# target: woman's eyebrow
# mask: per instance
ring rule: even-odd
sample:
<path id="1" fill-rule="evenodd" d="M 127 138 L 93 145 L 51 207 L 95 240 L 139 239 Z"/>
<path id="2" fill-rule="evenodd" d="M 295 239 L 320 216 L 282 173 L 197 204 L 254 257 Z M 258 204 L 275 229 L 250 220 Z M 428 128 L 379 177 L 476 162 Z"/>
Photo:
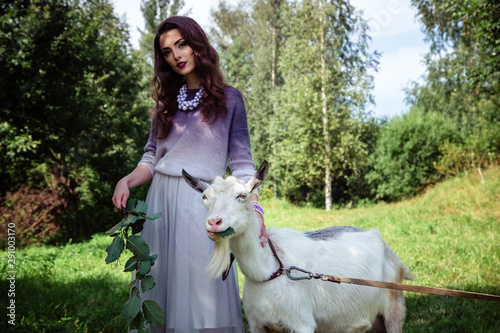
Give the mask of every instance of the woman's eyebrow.
<path id="1" fill-rule="evenodd" d="M 185 38 L 181 38 L 175 42 L 174 45 L 175 46 L 176 46 Z M 161 49 L 163 51 L 171 48 L 168 47 L 165 47 Z"/>

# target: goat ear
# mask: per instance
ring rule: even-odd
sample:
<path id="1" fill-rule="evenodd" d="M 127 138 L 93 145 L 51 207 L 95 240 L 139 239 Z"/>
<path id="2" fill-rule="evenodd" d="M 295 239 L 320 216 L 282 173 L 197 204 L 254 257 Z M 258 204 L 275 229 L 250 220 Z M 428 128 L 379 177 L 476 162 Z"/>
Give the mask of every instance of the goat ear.
<path id="1" fill-rule="evenodd" d="M 204 183 L 198 179 L 190 175 L 183 169 L 182 172 L 182 174 L 184 178 L 188 185 L 190 185 L 192 188 L 201 193 L 203 193 L 208 186 Z"/>
<path id="2" fill-rule="evenodd" d="M 264 181 L 268 174 L 268 161 L 264 160 L 252 178 L 247 184 L 247 185 L 250 190 L 250 192 L 252 192 L 261 185 L 263 181 Z"/>

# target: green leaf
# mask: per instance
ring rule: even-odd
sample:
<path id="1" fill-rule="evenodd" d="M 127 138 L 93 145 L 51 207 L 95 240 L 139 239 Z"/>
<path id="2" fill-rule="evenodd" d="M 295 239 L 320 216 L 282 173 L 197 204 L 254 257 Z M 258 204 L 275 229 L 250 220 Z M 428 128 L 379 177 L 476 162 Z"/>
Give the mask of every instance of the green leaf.
<path id="1" fill-rule="evenodd" d="M 130 325 L 134 319 L 140 311 L 141 307 L 141 298 L 137 295 L 139 291 L 133 291 L 139 289 L 136 287 L 134 287 L 131 293 L 131 295 L 128 301 L 124 304 L 122 313 L 128 325 Z"/>
<path id="2" fill-rule="evenodd" d="M 132 330 L 140 330 L 141 327 L 144 326 L 144 322 L 143 319 L 144 317 L 142 313 L 138 313 L 136 316 L 129 325 L 129 329 Z"/>
<path id="3" fill-rule="evenodd" d="M 141 291 L 144 292 L 152 289 L 155 286 L 154 277 L 150 275 L 145 277 L 141 280 Z"/>
<path id="4" fill-rule="evenodd" d="M 107 247 L 106 252 L 107 250 L 108 254 L 105 260 L 107 265 L 108 264 L 117 260 L 120 256 L 124 248 L 124 243 L 123 239 L 119 236 L 116 236 L 113 240 L 111 244 Z"/>
<path id="5" fill-rule="evenodd" d="M 155 254 L 150 256 L 150 261 L 152 267 L 153 265 L 156 260 L 158 256 L 158 254 Z"/>
<path id="6" fill-rule="evenodd" d="M 150 261 L 140 261 L 139 268 L 139 272 L 143 275 L 147 274 L 150 271 L 151 265 Z"/>
<path id="7" fill-rule="evenodd" d="M 156 213 L 152 215 L 146 216 L 145 218 L 149 220 L 154 220 L 159 218 L 160 216 L 161 218 L 161 212 L 157 212 L 159 213 Z"/>
<path id="8" fill-rule="evenodd" d="M 150 324 L 153 327 L 163 327 L 165 319 L 165 315 L 163 311 L 159 305 L 156 302 L 149 300 L 143 302 L 143 306 L 142 307 L 144 315 L 146 319 Z"/>
<path id="9" fill-rule="evenodd" d="M 128 238 L 127 245 L 127 249 L 128 249 L 140 260 L 149 261 L 150 257 L 150 251 L 149 247 L 142 238 L 141 236 L 137 235 L 133 235 Z"/>
<path id="10" fill-rule="evenodd" d="M 146 213 L 148 207 L 147 205 L 144 201 L 138 200 L 134 210 L 138 213 Z"/>
<path id="11" fill-rule="evenodd" d="M 125 265 L 124 273 L 125 272 L 130 272 L 136 269 L 138 262 L 137 257 L 134 256 L 130 258 L 129 259 Z"/>
<path id="12" fill-rule="evenodd" d="M 123 219 L 121 222 L 123 222 L 124 227 L 125 226 L 135 223 L 137 221 L 138 217 L 132 214 L 127 214 Z"/>
<path id="13" fill-rule="evenodd" d="M 127 202 L 126 209 L 128 211 L 130 211 L 134 209 L 135 205 L 136 205 L 137 199 L 133 198 L 129 198 Z"/>
<path id="14" fill-rule="evenodd" d="M 223 238 L 224 238 L 230 235 L 235 233 L 234 229 L 231 227 L 229 227 L 226 231 L 222 232 L 218 232 L 214 233 L 222 237 Z"/>
<path id="15" fill-rule="evenodd" d="M 118 223 L 113 227 L 107 231 L 105 232 L 109 234 L 110 234 L 116 231 L 122 227 L 123 223 L 121 220 L 119 223 Z"/>

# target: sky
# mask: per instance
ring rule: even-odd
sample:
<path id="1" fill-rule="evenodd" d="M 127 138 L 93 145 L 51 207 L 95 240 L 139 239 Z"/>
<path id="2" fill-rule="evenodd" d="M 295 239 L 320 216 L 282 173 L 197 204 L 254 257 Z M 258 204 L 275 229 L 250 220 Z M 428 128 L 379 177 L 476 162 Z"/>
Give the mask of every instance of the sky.
<path id="1" fill-rule="evenodd" d="M 422 81 L 422 75 L 426 74 L 423 58 L 429 49 L 428 43 L 424 42 L 424 34 L 421 29 L 421 23 L 415 18 L 416 10 L 410 7 L 410 0 L 351 0 L 351 4 L 364 12 L 363 16 L 368 22 L 372 39 L 369 48 L 382 54 L 379 60 L 378 71 L 373 73 L 374 77 L 374 88 L 372 92 L 376 104 L 368 108 L 376 118 L 399 116 L 408 111 L 408 106 L 404 102 L 405 94 L 403 90 L 412 81 Z M 137 48 L 140 35 L 139 29 L 144 29 L 144 24 L 140 7 L 141 0 L 112 0 L 117 15 L 124 18 L 130 26 L 130 32 L 132 47 Z M 218 6 L 219 0 L 185 0 L 186 5 L 181 14 L 187 14 L 194 19 L 207 31 L 211 24 L 211 19 L 210 11 Z M 239 0 L 226 0 L 227 3 L 236 4 Z"/>

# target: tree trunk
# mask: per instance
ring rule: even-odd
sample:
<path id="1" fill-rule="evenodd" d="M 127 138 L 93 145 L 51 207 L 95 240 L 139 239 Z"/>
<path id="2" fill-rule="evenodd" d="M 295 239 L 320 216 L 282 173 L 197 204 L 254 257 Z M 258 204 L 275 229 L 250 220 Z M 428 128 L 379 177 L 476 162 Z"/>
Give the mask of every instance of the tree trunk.
<path id="1" fill-rule="evenodd" d="M 331 176 L 330 163 L 331 165 L 330 156 L 330 149 L 331 151 L 329 133 L 328 111 L 326 93 L 326 88 L 327 84 L 326 79 L 326 51 L 325 28 L 325 23 L 323 15 L 323 4 L 321 0 L 317 3 L 319 4 L 320 35 L 321 57 L 321 100 L 323 119 L 323 135 L 325 151 L 325 206 L 327 211 L 330 211 L 332 207 L 332 193 Z"/>
<path id="2" fill-rule="evenodd" d="M 272 30 L 272 56 L 271 83 L 271 92 L 273 92 L 274 94 L 275 88 L 276 66 L 276 29 L 273 25 Z M 277 198 L 277 181 L 275 177 L 273 180 L 273 186 L 274 198 Z M 276 156 L 276 138 L 274 135 L 273 139 L 273 143 L 272 147 L 273 151 L 273 155 Z M 273 98 L 272 103 L 272 111 L 274 117 L 275 107 L 275 101 Z"/>

